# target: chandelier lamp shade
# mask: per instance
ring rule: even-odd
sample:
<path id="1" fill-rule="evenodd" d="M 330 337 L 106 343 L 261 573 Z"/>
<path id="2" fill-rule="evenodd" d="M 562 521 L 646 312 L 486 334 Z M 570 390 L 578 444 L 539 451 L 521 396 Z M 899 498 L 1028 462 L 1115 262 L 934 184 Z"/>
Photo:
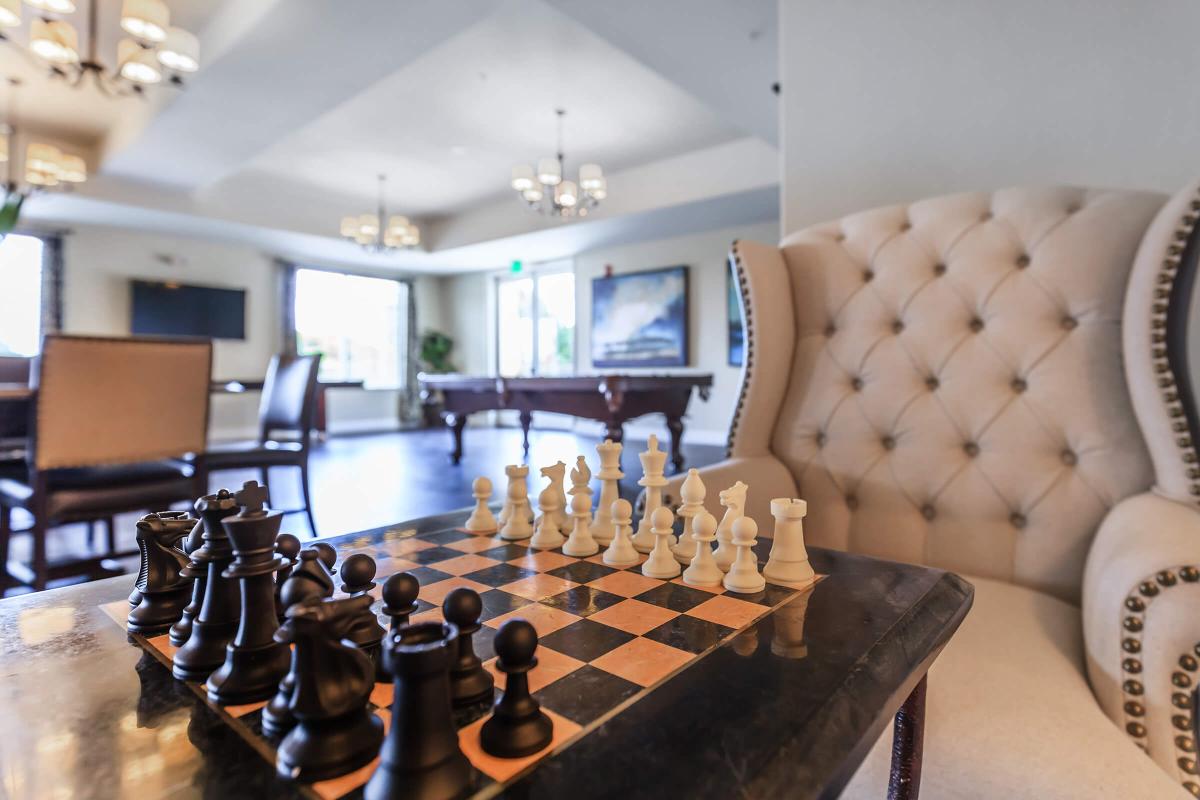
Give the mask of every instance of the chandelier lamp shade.
<path id="1" fill-rule="evenodd" d="M 388 214 L 385 201 L 386 176 L 381 174 L 378 178 L 379 194 L 377 213 L 343 217 L 340 228 L 340 235 L 353 241 L 369 252 L 382 253 L 398 250 L 416 248 L 420 243 L 420 233 L 418 227 L 405 216 Z"/>
<path id="2" fill-rule="evenodd" d="M 16 93 L 21 84 L 20 79 L 10 78 L 8 82 L 10 89 L 8 105 L 10 118 L 8 122 L 0 123 L 0 170 L 4 176 L 3 191 L 5 198 L 17 196 L 26 197 L 37 191 L 57 188 L 69 189 L 88 180 L 86 161 L 79 155 L 65 152 L 55 145 L 35 140 L 28 140 L 18 130 L 15 123 Z"/>
<path id="3" fill-rule="evenodd" d="M 566 113 L 564 109 L 556 109 L 558 125 L 558 144 L 556 156 L 538 160 L 535 166 L 528 164 L 518 164 L 512 168 L 511 187 L 530 209 L 542 214 L 562 218 L 584 216 L 607 197 L 607 183 L 600 165 L 588 162 L 579 167 L 578 182 L 564 179 L 563 121 Z"/>
<path id="4" fill-rule="evenodd" d="M 182 28 L 170 26 L 170 10 L 163 0 L 123 0 L 119 20 L 120 29 L 126 35 L 118 42 L 115 66 L 102 64 L 98 50 L 98 0 L 86 0 L 86 50 L 81 46 L 80 35 L 71 17 L 79 10 L 76 0 L 0 0 L 0 42 L 15 46 L 49 71 L 52 76 L 65 80 L 73 86 L 82 86 L 86 77 L 91 76 L 96 86 L 113 96 L 142 93 L 144 87 L 165 83 L 181 88 L 185 76 L 200 68 L 199 43 L 195 35 Z M 23 48 L 14 37 L 15 29 L 21 27 L 23 6 L 31 14 L 28 45 Z"/>

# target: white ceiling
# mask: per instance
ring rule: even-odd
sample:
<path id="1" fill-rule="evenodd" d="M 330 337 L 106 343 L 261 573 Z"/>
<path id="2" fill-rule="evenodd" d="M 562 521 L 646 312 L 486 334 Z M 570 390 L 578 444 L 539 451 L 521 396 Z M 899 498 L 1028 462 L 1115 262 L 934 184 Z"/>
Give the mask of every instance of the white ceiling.
<path id="1" fill-rule="evenodd" d="M 201 34 L 203 67 L 184 92 L 155 92 L 150 100 L 104 100 L 93 90 L 75 91 L 27 71 L 31 82 L 22 92 L 22 119 L 97 152 L 96 178 L 84 186 L 78 202 L 46 196 L 26 205 L 32 219 L 149 226 L 188 228 L 191 235 L 227 235 L 242 240 L 261 230 L 264 249 L 291 235 L 320 238 L 330 258 L 361 263 L 361 252 L 336 238 L 339 217 L 374 208 L 376 173 L 389 173 L 389 207 L 420 219 L 430 252 L 393 256 L 390 262 L 411 269 L 477 268 L 489 241 L 519 248 L 521 238 L 554 228 L 554 248 L 566 254 L 597 239 L 583 229 L 602 223 L 606 238 L 625 225 L 632 236 L 653 212 L 761 190 L 779 180 L 775 153 L 775 0 L 611 0 L 601 5 L 574 0 L 365 0 L 335 4 L 269 0 L 168 0 L 176 20 Z M 610 197 L 594 221 L 555 225 L 533 216 L 516 202 L 507 186 L 511 164 L 554 154 L 556 106 L 566 108 L 565 138 L 568 172 L 585 160 L 601 163 L 610 178 Z M 114 31 L 119 0 L 99 0 L 102 21 Z M 10 51 L 0 47 L 0 69 L 15 70 Z M 653 217 L 674 227 L 687 224 L 678 214 Z M 748 207 L 773 215 L 760 200 Z M 708 219 L 718 203 L 703 206 Z M 184 226 L 188 216 L 206 220 Z"/>

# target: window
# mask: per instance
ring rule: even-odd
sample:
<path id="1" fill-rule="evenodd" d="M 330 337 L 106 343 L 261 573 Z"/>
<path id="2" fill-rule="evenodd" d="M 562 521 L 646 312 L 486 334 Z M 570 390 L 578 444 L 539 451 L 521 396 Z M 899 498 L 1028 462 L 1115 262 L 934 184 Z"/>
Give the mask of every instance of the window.
<path id="1" fill-rule="evenodd" d="M 295 273 L 294 311 L 298 352 L 302 354 L 322 353 L 319 375 L 320 380 L 362 380 L 368 388 L 400 388 L 405 384 L 408 352 L 408 284 L 396 280 L 353 275 L 313 269 L 298 269 Z"/>
<path id="2" fill-rule="evenodd" d="M 32 236 L 9 234 L 0 241 L 0 284 L 3 288 L 3 308 L 0 312 L 0 356 L 34 356 L 40 351 L 43 253 L 44 246 L 42 240 Z"/>
<path id="3" fill-rule="evenodd" d="M 498 283 L 497 293 L 498 348 L 497 353 L 499 374 L 508 377 L 522 375 L 564 375 L 574 372 L 575 354 L 575 275 L 558 265 L 557 269 L 543 269 L 531 275 L 501 278 Z"/>

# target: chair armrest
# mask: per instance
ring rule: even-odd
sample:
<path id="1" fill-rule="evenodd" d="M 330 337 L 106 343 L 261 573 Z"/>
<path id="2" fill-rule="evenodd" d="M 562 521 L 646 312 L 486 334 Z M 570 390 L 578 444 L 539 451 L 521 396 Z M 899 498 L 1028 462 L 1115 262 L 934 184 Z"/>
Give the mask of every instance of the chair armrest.
<path id="1" fill-rule="evenodd" d="M 759 523 L 760 536 L 770 536 L 772 528 L 766 522 L 771 519 L 770 499 L 781 497 L 796 497 L 797 489 L 793 476 L 784 464 L 771 455 L 733 458 L 698 469 L 706 488 L 705 508 L 719 519 L 725 513 L 719 502 L 719 492 L 741 480 L 749 486 L 745 512 Z M 687 476 L 685 472 L 670 477 L 664 491 L 664 503 L 674 510 L 680 501 L 680 486 Z M 643 505 L 644 489 L 639 498 L 638 506 Z"/>
<path id="2" fill-rule="evenodd" d="M 1195 794 L 1200 794 L 1200 777 L 1196 773 L 1196 728 L 1191 706 L 1200 672 L 1200 509 L 1150 493 L 1129 497 L 1110 510 L 1092 544 L 1085 570 L 1082 600 L 1087 667 L 1093 690 L 1105 712 L 1169 774 Z"/>

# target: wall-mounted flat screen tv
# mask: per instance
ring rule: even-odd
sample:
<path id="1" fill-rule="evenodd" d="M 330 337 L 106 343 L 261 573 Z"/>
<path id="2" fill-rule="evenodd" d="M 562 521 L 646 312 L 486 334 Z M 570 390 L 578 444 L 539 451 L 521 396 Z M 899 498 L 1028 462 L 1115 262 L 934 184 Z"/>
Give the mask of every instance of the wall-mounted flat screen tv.
<path id="1" fill-rule="evenodd" d="M 190 336 L 220 339 L 245 339 L 245 290 L 138 280 L 132 280 L 131 329 L 132 334 L 155 335 Z"/>

